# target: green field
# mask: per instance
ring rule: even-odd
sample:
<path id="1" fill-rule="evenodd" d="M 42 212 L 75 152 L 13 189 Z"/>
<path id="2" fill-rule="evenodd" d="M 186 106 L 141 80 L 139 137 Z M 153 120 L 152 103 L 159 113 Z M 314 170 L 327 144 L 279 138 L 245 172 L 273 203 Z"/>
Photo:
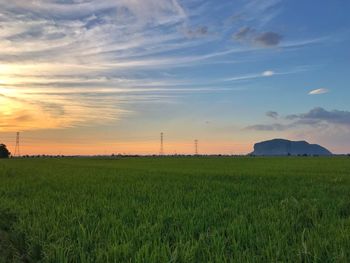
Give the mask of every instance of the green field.
<path id="1" fill-rule="evenodd" d="M 158 158 L 82 159 L 13 159 L 0 161 L 0 262 L 350 262 L 350 157 L 324 158 L 236 158 L 190 157 L 186 158 L 165 157 Z"/>

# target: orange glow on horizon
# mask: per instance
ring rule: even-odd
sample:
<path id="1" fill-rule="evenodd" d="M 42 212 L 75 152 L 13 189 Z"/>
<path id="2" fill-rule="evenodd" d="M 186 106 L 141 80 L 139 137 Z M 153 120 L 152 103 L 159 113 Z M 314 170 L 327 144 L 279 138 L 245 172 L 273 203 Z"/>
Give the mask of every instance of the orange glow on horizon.
<path id="1" fill-rule="evenodd" d="M 135 142 L 124 142 L 114 143 L 81 143 L 77 144 L 71 143 L 54 143 L 50 142 L 46 144 L 39 142 L 35 144 L 34 143 L 28 144 L 25 143 L 21 145 L 21 155 L 39 155 L 43 154 L 50 155 L 95 155 L 130 154 L 148 155 L 159 154 L 160 146 L 159 141 Z M 245 143 L 223 142 L 225 141 L 201 143 L 199 140 L 199 154 L 246 154 L 252 151 L 252 143 Z M 194 142 L 182 141 L 180 142 L 169 142 L 164 145 L 164 151 L 165 155 L 182 154 L 194 154 Z M 8 143 L 10 152 L 14 146 L 12 141 Z"/>

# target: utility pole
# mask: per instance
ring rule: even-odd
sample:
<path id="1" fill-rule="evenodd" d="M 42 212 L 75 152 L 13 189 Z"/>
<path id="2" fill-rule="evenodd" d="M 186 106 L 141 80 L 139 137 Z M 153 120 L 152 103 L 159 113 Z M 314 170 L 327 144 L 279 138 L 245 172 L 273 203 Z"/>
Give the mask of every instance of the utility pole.
<path id="1" fill-rule="evenodd" d="M 164 134 L 165 133 L 161 132 L 160 137 L 160 154 L 161 156 L 164 155 Z"/>
<path id="2" fill-rule="evenodd" d="M 194 142 L 195 150 L 195 155 L 198 155 L 198 142 L 197 138 Z"/>
<path id="3" fill-rule="evenodd" d="M 18 131 L 16 134 L 16 143 L 14 155 L 16 157 L 20 157 L 20 134 Z"/>

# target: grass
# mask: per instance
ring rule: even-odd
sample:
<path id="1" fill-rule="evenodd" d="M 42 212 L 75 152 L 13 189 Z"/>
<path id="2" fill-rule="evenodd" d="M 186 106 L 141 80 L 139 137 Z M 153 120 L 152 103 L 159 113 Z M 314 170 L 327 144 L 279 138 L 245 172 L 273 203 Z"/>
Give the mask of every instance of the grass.
<path id="1" fill-rule="evenodd" d="M 211 158 L 207 157 L 175 158 L 157 158 L 85 159 L 13 159 L 0 161 L 0 262 L 350 262 L 350 158 Z"/>

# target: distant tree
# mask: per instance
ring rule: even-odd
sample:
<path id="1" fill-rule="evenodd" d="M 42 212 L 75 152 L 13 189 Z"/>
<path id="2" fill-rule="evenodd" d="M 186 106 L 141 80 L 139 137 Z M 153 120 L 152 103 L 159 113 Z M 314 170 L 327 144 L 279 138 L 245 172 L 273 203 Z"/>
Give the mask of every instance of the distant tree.
<path id="1" fill-rule="evenodd" d="M 11 154 L 8 150 L 6 146 L 7 145 L 1 144 L 0 145 L 0 158 L 9 158 Z"/>

